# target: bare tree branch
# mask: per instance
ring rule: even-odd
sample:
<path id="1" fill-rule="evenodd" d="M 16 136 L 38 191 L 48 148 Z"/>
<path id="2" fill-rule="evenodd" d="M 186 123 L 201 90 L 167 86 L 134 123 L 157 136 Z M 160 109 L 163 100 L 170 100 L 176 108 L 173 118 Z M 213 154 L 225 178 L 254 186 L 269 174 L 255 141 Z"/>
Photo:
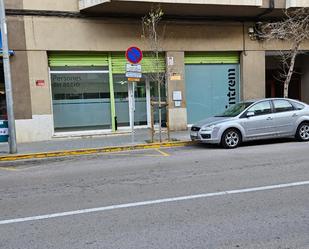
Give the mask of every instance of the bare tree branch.
<path id="1" fill-rule="evenodd" d="M 290 51 L 283 53 L 281 53 L 282 71 L 279 75 L 284 81 L 284 97 L 288 97 L 288 92 L 289 86 L 294 70 L 296 58 L 300 52 L 299 50 L 301 45 L 305 40 L 309 40 L 309 8 L 300 8 L 290 11 L 285 11 L 285 17 L 282 21 L 267 23 L 260 23 L 257 28 L 257 37 L 262 40 L 268 41 L 275 40 L 280 40 L 285 41 L 290 43 L 291 45 Z"/>
<path id="2" fill-rule="evenodd" d="M 162 140 L 162 111 L 161 90 L 161 86 L 165 84 L 165 79 L 166 77 L 165 68 L 162 73 L 160 66 L 161 61 L 160 60 L 160 55 L 163 51 L 160 45 L 160 37 L 158 33 L 158 27 L 161 20 L 164 14 L 159 4 L 156 8 L 152 7 L 151 11 L 146 16 L 142 18 L 142 27 L 143 35 L 147 40 L 149 44 L 150 49 L 152 56 L 152 65 L 154 73 L 150 73 L 147 75 L 152 81 L 157 83 L 158 94 L 159 116 L 159 137 L 160 143 Z"/>

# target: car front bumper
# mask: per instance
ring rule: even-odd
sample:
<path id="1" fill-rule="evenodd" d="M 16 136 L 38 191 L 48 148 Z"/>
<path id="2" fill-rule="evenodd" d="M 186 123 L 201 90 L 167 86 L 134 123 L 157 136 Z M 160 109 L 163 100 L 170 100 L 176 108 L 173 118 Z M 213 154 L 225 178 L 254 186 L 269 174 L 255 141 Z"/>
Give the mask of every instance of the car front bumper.
<path id="1" fill-rule="evenodd" d="M 192 141 L 197 141 L 197 142 L 213 144 L 220 144 L 221 140 L 219 136 L 218 135 L 218 130 L 214 129 L 213 130 L 205 131 L 192 131 L 190 132 L 190 136 Z"/>

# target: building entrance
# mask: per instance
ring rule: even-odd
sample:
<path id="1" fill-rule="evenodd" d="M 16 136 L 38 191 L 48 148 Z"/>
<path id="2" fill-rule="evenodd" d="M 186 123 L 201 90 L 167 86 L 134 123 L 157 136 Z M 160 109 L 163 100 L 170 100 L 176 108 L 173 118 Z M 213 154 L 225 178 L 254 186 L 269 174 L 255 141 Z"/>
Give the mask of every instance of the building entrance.
<path id="1" fill-rule="evenodd" d="M 304 52 L 304 53 L 298 55 L 295 62 L 294 72 L 291 79 L 289 86 L 289 92 L 288 97 L 290 98 L 299 100 L 307 102 L 309 101 L 309 85 L 308 81 L 309 71 L 309 58 L 308 54 Z M 278 52 L 269 52 L 266 56 L 266 94 L 265 92 L 266 97 L 283 97 L 284 89 L 284 81 L 285 79 L 282 67 L 282 58 Z"/>
<path id="2" fill-rule="evenodd" d="M 278 97 L 283 97 L 284 88 L 284 84 L 282 79 L 280 79 L 279 72 L 278 70 L 266 70 L 266 97 L 273 97 L 271 98 Z M 290 82 L 289 89 L 289 98 L 300 100 L 301 98 L 301 75 L 299 74 L 294 74 Z"/>
<path id="3" fill-rule="evenodd" d="M 130 110 L 129 112 L 130 103 L 134 100 L 129 98 L 130 94 L 129 93 L 130 88 L 129 85 L 130 84 L 124 76 L 119 74 L 119 75 L 113 75 L 114 81 L 115 109 L 116 113 L 117 123 L 118 128 L 126 127 L 127 128 L 131 126 L 130 121 Z M 135 108 L 134 121 L 134 126 L 149 126 L 150 122 L 149 116 L 150 110 L 150 100 L 149 81 L 143 78 L 140 82 L 135 83 L 134 92 L 135 102 L 133 103 Z"/>

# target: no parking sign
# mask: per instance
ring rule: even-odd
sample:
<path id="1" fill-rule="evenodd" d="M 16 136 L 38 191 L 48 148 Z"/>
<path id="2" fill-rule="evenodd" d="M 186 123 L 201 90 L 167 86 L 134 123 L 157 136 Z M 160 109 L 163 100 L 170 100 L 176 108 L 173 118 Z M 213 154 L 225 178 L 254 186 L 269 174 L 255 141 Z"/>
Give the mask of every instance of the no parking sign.
<path id="1" fill-rule="evenodd" d="M 140 49 L 137 47 L 131 46 L 133 47 L 128 48 L 126 52 L 126 57 L 129 62 L 133 64 L 137 64 L 141 61 L 143 57 L 143 53 L 142 53 L 141 49 Z"/>

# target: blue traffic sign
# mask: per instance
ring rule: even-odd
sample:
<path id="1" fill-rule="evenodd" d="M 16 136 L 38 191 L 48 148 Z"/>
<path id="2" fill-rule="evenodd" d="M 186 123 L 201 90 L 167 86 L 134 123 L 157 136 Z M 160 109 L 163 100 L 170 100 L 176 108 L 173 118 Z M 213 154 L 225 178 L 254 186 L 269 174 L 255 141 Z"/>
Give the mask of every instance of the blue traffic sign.
<path id="1" fill-rule="evenodd" d="M 126 53 L 126 57 L 129 62 L 133 64 L 137 64 L 138 63 L 142 60 L 143 56 L 143 54 L 141 50 L 137 47 L 131 47 L 127 49 Z"/>

